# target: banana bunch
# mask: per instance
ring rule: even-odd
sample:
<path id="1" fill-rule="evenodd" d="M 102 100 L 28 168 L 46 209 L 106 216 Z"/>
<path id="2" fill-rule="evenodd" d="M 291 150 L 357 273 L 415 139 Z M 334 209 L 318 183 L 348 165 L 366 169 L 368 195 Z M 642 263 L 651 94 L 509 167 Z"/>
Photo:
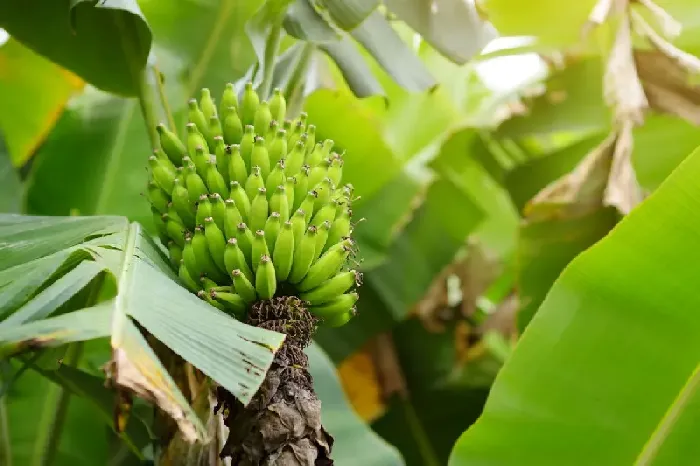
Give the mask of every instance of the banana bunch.
<path id="1" fill-rule="evenodd" d="M 355 254 L 351 218 L 352 184 L 341 186 L 343 157 L 333 150 L 333 140 L 316 141 L 315 126 L 308 124 L 305 112 L 293 120 L 286 119 L 286 101 L 277 88 L 269 101 L 261 101 L 251 83 L 247 83 L 240 99 L 231 83 L 227 85 L 217 107 L 208 89 L 202 89 L 200 100 L 190 99 L 185 141 L 161 124 L 157 128 L 161 146 L 149 157 L 150 174 L 147 194 L 157 229 L 183 284 L 212 305 L 243 319 L 251 303 L 277 296 L 297 296 L 308 303 L 308 310 L 329 326 L 342 326 L 353 317 L 358 296 L 353 287 L 362 283 L 360 273 L 349 268 Z"/>

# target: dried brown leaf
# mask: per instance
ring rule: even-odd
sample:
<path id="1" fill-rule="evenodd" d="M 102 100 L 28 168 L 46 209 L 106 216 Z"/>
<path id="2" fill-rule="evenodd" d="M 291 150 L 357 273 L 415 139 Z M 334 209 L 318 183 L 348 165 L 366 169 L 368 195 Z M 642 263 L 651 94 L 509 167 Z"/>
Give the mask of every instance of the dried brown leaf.
<path id="1" fill-rule="evenodd" d="M 636 2 L 646 8 L 650 12 L 661 28 L 665 37 L 674 38 L 681 34 L 682 27 L 681 23 L 676 20 L 665 10 L 650 0 L 636 0 Z"/>
<path id="2" fill-rule="evenodd" d="M 604 205 L 616 207 L 618 211 L 624 214 L 628 214 L 633 208 L 643 200 L 643 193 L 637 181 L 635 171 L 631 159 L 633 147 L 633 122 L 624 122 L 619 129 L 613 157 L 613 162 L 607 186 L 605 192 Z"/>

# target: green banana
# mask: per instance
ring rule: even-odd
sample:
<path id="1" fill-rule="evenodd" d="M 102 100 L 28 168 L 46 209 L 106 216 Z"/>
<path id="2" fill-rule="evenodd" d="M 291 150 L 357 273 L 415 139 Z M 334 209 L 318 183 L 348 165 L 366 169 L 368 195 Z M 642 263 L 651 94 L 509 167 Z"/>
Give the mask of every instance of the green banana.
<path id="1" fill-rule="evenodd" d="M 327 204 L 331 199 L 333 193 L 335 189 L 335 187 L 332 181 L 329 177 L 325 177 L 314 189 L 317 193 L 317 197 L 314 204 L 314 212 L 318 211 L 320 207 Z"/>
<path id="2" fill-rule="evenodd" d="M 270 164 L 277 164 L 281 160 L 285 158 L 287 154 L 287 143 L 286 134 L 284 130 L 279 130 L 274 134 L 274 138 L 270 140 L 270 143 L 268 153 L 270 160 Z"/>
<path id="3" fill-rule="evenodd" d="M 328 168 L 330 167 L 330 159 L 324 159 L 317 165 L 311 169 L 309 176 L 308 185 L 310 189 L 314 189 L 323 179 L 327 177 Z"/>
<path id="4" fill-rule="evenodd" d="M 280 184 L 276 189 L 270 200 L 270 210 L 278 212 L 280 215 L 282 223 L 289 219 L 289 210 L 288 199 L 286 193 L 286 189 L 284 185 Z"/>
<path id="5" fill-rule="evenodd" d="M 237 111 L 238 105 L 238 99 L 234 84 L 232 83 L 227 83 L 224 90 L 220 104 L 219 112 L 222 119 L 226 118 L 232 109 Z"/>
<path id="6" fill-rule="evenodd" d="M 226 244 L 226 240 L 223 232 L 217 226 L 212 217 L 206 217 L 204 225 L 204 232 L 207 242 L 209 251 L 215 263 L 222 272 L 226 272 L 227 269 L 224 262 L 224 253 Z"/>
<path id="7" fill-rule="evenodd" d="M 200 278 L 201 285 L 203 286 L 204 290 L 208 292 L 217 287 L 218 287 L 217 283 L 205 276 L 204 276 Z"/>
<path id="8" fill-rule="evenodd" d="M 217 192 L 209 196 L 211 207 L 211 216 L 220 230 L 224 231 L 225 227 L 224 225 L 225 219 L 226 205 L 222 198 Z"/>
<path id="9" fill-rule="evenodd" d="M 213 212 L 211 203 L 207 195 L 202 195 L 199 199 L 197 204 L 196 217 L 196 225 L 204 225 L 205 218 L 213 216 Z"/>
<path id="10" fill-rule="evenodd" d="M 307 128 L 306 132 L 307 136 L 306 146 L 305 148 L 306 152 L 310 152 L 315 147 L 316 139 L 316 126 L 314 125 L 309 125 Z"/>
<path id="11" fill-rule="evenodd" d="M 357 315 L 357 311 L 355 307 L 352 307 L 351 309 L 343 313 L 333 315 L 322 320 L 323 325 L 330 328 L 339 327 L 344 325 Z"/>
<path id="12" fill-rule="evenodd" d="M 300 172 L 301 168 L 304 163 L 305 153 L 304 142 L 299 141 L 293 146 L 293 148 L 285 160 L 285 173 L 287 176 L 291 176 L 295 175 Z"/>
<path id="13" fill-rule="evenodd" d="M 176 134 L 168 130 L 164 124 L 160 123 L 155 127 L 158 133 L 161 147 L 170 160 L 177 166 L 182 165 L 182 159 L 187 153 L 187 149 L 183 143 L 179 139 Z"/>
<path id="14" fill-rule="evenodd" d="M 304 236 L 306 229 L 305 213 L 302 209 L 298 209 L 294 214 L 290 220 L 292 227 L 294 238 L 294 246 L 295 250 L 299 249 L 301 241 Z"/>
<path id="15" fill-rule="evenodd" d="M 338 243 L 342 240 L 350 235 L 351 229 L 351 211 L 347 208 L 343 213 L 334 220 L 330 229 L 324 250 L 324 252 L 333 245 Z"/>
<path id="16" fill-rule="evenodd" d="M 312 305 L 317 305 L 326 303 L 332 301 L 340 295 L 347 292 L 352 286 L 360 283 L 361 278 L 359 272 L 353 270 L 342 272 L 327 280 L 311 290 L 300 294 L 301 299 L 308 302 Z"/>
<path id="17" fill-rule="evenodd" d="M 237 319 L 241 320 L 245 317 L 247 306 L 246 302 L 240 295 L 233 293 L 211 291 L 210 295 L 212 299 L 221 304 L 234 315 Z"/>
<path id="18" fill-rule="evenodd" d="M 245 275 L 242 271 L 238 269 L 234 269 L 231 273 L 232 278 L 235 291 L 238 295 L 240 295 L 245 302 L 248 303 L 254 302 L 257 298 L 257 293 L 255 288 L 251 282 Z"/>
<path id="19" fill-rule="evenodd" d="M 295 212 L 299 208 L 301 204 L 309 190 L 308 189 L 308 182 L 310 170 L 308 166 L 303 166 L 300 172 L 296 177 L 296 183 L 294 189 L 294 202 L 292 208 Z"/>
<path id="20" fill-rule="evenodd" d="M 225 181 L 223 177 L 217 168 L 215 160 L 209 160 L 206 171 L 206 183 L 208 188 L 211 193 L 215 193 L 219 194 L 223 198 L 228 198 L 229 194 L 227 186 Z"/>
<path id="21" fill-rule="evenodd" d="M 286 113 L 286 101 L 284 97 L 280 88 L 275 88 L 272 96 L 270 100 L 270 108 L 271 114 L 273 119 L 277 121 L 283 121 Z"/>
<path id="22" fill-rule="evenodd" d="M 169 213 L 163 214 L 163 215 L 166 226 L 167 236 L 171 238 L 179 247 L 184 247 L 184 241 L 185 229 L 179 218 L 175 219 Z"/>
<path id="23" fill-rule="evenodd" d="M 287 199 L 287 208 L 288 206 L 287 214 L 288 218 L 291 214 L 293 209 L 294 203 L 295 192 L 296 184 L 296 177 L 287 177 L 287 178 L 284 184 L 285 186 L 285 191 Z"/>
<path id="24" fill-rule="evenodd" d="M 235 238 L 237 234 L 237 226 L 244 221 L 233 199 L 228 199 L 223 203 L 225 204 L 224 221 L 224 232 L 227 238 Z"/>
<path id="25" fill-rule="evenodd" d="M 207 239 L 201 227 L 195 227 L 195 232 L 192 238 L 192 247 L 196 261 L 197 267 L 206 276 L 218 283 L 222 283 L 226 281 L 226 276 L 222 274 L 211 255 Z"/>
<path id="26" fill-rule="evenodd" d="M 309 306 L 309 311 L 315 316 L 325 320 L 326 319 L 332 320 L 335 316 L 342 315 L 349 311 L 353 308 L 359 297 L 359 296 L 356 292 L 342 294 L 334 299 L 323 304 Z"/>
<path id="27" fill-rule="evenodd" d="M 230 196 L 234 201 L 244 222 L 247 221 L 250 214 L 251 204 L 249 198 L 239 182 L 237 181 L 232 181 L 230 185 Z"/>
<path id="28" fill-rule="evenodd" d="M 203 180 L 206 180 L 206 176 L 208 167 L 210 160 L 210 155 L 205 152 L 205 147 L 201 145 L 196 145 L 194 154 L 192 157 L 197 172 Z"/>
<path id="29" fill-rule="evenodd" d="M 259 104 L 254 117 L 254 127 L 257 134 L 261 135 L 265 135 L 273 118 L 271 112 L 269 105 L 267 101 L 261 101 Z"/>
<path id="30" fill-rule="evenodd" d="M 221 122 L 217 116 L 213 116 L 208 120 L 208 125 L 209 137 L 207 138 L 207 142 L 210 148 L 214 148 L 216 145 L 216 138 L 219 137 L 223 138 L 223 130 Z"/>
<path id="31" fill-rule="evenodd" d="M 168 170 L 174 173 L 176 172 L 176 167 L 173 163 L 167 156 L 161 148 L 155 148 L 152 155 L 156 157 Z"/>
<path id="32" fill-rule="evenodd" d="M 253 272 L 257 272 L 257 269 L 260 262 L 260 258 L 265 255 L 269 255 L 269 249 L 266 242 L 265 238 L 265 234 L 263 230 L 257 230 L 253 238 L 252 247 L 252 258 L 251 256 Z"/>
<path id="33" fill-rule="evenodd" d="M 199 279 L 202 275 L 203 271 L 199 266 L 196 260 L 196 255 L 193 248 L 192 243 L 192 236 L 186 236 L 185 241 L 185 245 L 183 249 L 183 263 L 185 266 L 190 277 L 197 283 L 199 283 Z"/>
<path id="34" fill-rule="evenodd" d="M 257 136 L 254 141 L 254 144 L 251 155 L 251 165 L 260 167 L 261 177 L 262 175 L 263 180 L 267 178 L 270 172 L 270 160 L 267 149 L 265 145 L 265 140 L 261 137 Z"/>
<path id="35" fill-rule="evenodd" d="M 342 172 L 343 160 L 338 156 L 334 157 L 328 170 L 328 176 L 332 181 L 334 186 L 339 186 L 342 176 Z"/>
<path id="36" fill-rule="evenodd" d="M 252 265 L 251 257 L 252 259 L 252 246 L 254 237 L 252 233 L 245 223 L 238 224 L 237 238 L 239 246 L 243 252 L 247 262 Z"/>
<path id="37" fill-rule="evenodd" d="M 294 148 L 299 141 L 303 132 L 303 124 L 298 120 L 294 125 L 291 133 L 288 139 L 288 145 Z M 304 145 L 302 143 L 302 148 Z"/>
<path id="38" fill-rule="evenodd" d="M 204 290 L 201 290 L 197 292 L 197 296 L 201 299 L 205 301 L 212 306 L 220 310 L 225 312 L 225 307 L 220 303 L 211 298 L 210 294 Z"/>
<path id="39" fill-rule="evenodd" d="M 301 241 L 298 249 L 295 249 L 293 262 L 291 271 L 288 277 L 288 281 L 294 284 L 301 282 L 307 274 L 314 258 L 316 240 L 317 228 L 310 225 Z"/>
<path id="40" fill-rule="evenodd" d="M 259 105 L 260 99 L 253 87 L 252 82 L 246 82 L 240 106 L 242 122 L 246 125 L 253 125 L 255 114 Z"/>
<path id="41" fill-rule="evenodd" d="M 331 277 L 338 272 L 347 258 L 350 252 L 350 248 L 345 245 L 338 248 L 331 248 L 320 256 L 320 257 L 308 270 L 308 272 L 298 285 L 298 290 L 302 292 L 310 290 L 318 286 L 323 282 Z"/>
<path id="42" fill-rule="evenodd" d="M 297 120 L 301 125 L 302 126 L 302 130 L 305 131 L 306 127 L 306 124 L 308 120 L 308 114 L 305 112 L 301 112 Z"/>
<path id="43" fill-rule="evenodd" d="M 274 141 L 276 135 L 279 129 L 279 123 L 275 120 L 273 119 L 270 123 L 266 132 L 263 136 L 267 141 Z M 272 159 L 272 153 L 270 149 L 269 151 L 271 154 L 271 164 L 275 163 Z"/>
<path id="44" fill-rule="evenodd" d="M 294 235 L 291 222 L 288 221 L 283 223 L 275 241 L 273 251 L 273 262 L 276 272 L 277 277 L 282 281 L 286 280 L 291 270 L 294 256 Z"/>
<path id="45" fill-rule="evenodd" d="M 265 299 L 271 299 L 274 295 L 276 291 L 277 283 L 275 275 L 275 270 L 272 261 L 268 255 L 263 255 L 260 260 L 256 276 L 256 291 L 260 298 Z"/>
<path id="46" fill-rule="evenodd" d="M 172 195 L 172 203 L 174 209 L 182 220 L 185 227 L 191 230 L 195 227 L 195 209 L 190 201 L 188 191 L 179 181 L 181 180 L 175 179 Z"/>
<path id="47" fill-rule="evenodd" d="M 252 125 L 246 125 L 244 128 L 244 132 L 242 138 L 241 136 L 240 145 L 241 155 L 247 167 L 252 167 L 251 161 L 251 157 L 255 139 L 254 128 Z"/>
<path id="48" fill-rule="evenodd" d="M 248 171 L 240 152 L 240 145 L 236 144 L 226 146 L 226 153 L 229 159 L 228 165 L 229 175 L 229 179 L 232 181 L 236 181 L 239 183 L 245 183 L 248 177 Z"/>
<path id="49" fill-rule="evenodd" d="M 156 208 L 160 213 L 165 213 L 167 210 L 167 205 L 170 201 L 168 194 L 163 191 L 154 181 L 148 182 L 147 195 L 148 199 L 152 206 Z M 177 183 L 177 178 L 174 181 L 175 186 Z"/>
<path id="50" fill-rule="evenodd" d="M 213 117 L 217 117 L 217 112 L 215 104 L 210 91 L 208 88 L 201 88 L 200 102 L 201 110 L 204 116 L 207 121 Z"/>
<path id="51" fill-rule="evenodd" d="M 317 234 L 316 247 L 314 256 L 314 260 L 318 259 L 323 251 L 325 246 L 327 242 L 328 236 L 331 226 L 331 221 L 326 220 L 318 227 Z"/>
<path id="52" fill-rule="evenodd" d="M 172 191 L 175 178 L 175 172 L 170 170 L 165 164 L 155 156 L 149 156 L 149 163 L 151 170 L 152 176 L 156 184 L 169 196 Z"/>
<path id="53" fill-rule="evenodd" d="M 208 136 L 208 120 L 200 109 L 196 99 L 193 98 L 188 101 L 188 121 L 189 121 L 188 125 L 191 124 L 195 125 L 195 128 L 201 136 L 206 137 Z M 187 147 L 190 151 L 191 154 L 191 148 Z"/>
<path id="54" fill-rule="evenodd" d="M 182 259 L 182 250 L 184 246 L 184 236 L 183 239 L 183 245 L 179 246 L 172 240 L 168 242 L 168 249 L 171 263 L 175 268 L 179 265 Z"/>
<path id="55" fill-rule="evenodd" d="M 166 243 L 168 240 L 168 234 L 165 220 L 162 217 L 166 214 L 162 214 L 155 209 L 156 208 L 151 207 L 153 223 L 163 243 Z"/>
<path id="56" fill-rule="evenodd" d="M 285 136 L 288 144 L 289 146 L 289 138 L 292 132 L 292 127 L 293 123 L 292 121 L 288 119 L 284 119 L 282 122 L 282 128 L 285 132 Z"/>
<path id="57" fill-rule="evenodd" d="M 305 211 L 305 222 L 308 224 L 312 217 L 314 209 L 315 202 L 318 196 L 317 192 L 312 190 L 307 193 L 304 199 L 301 203 L 299 209 Z"/>
<path id="58" fill-rule="evenodd" d="M 207 195 L 209 192 L 203 180 L 196 172 L 194 167 L 191 163 L 185 170 L 185 185 L 188 191 L 190 202 L 194 205 L 200 199 L 202 195 Z"/>
<path id="59" fill-rule="evenodd" d="M 258 193 L 259 189 L 264 188 L 264 183 L 263 179 L 261 175 L 261 171 L 259 166 L 253 166 L 252 171 L 245 183 L 245 193 L 247 194 L 248 198 L 252 200 Z"/>
<path id="60" fill-rule="evenodd" d="M 178 276 L 183 285 L 187 287 L 191 292 L 197 293 L 201 288 L 201 287 L 190 275 L 186 267 L 183 262 L 179 264 L 178 272 Z"/>
<path id="61" fill-rule="evenodd" d="M 251 230 L 261 230 L 263 229 L 269 213 L 269 204 L 268 202 L 265 188 L 259 188 L 257 194 L 252 200 L 249 221 Z"/>
<path id="62" fill-rule="evenodd" d="M 226 186 L 228 186 L 230 181 L 229 176 L 229 169 L 230 155 L 226 153 L 226 145 L 222 136 L 216 136 L 214 139 L 214 148 L 216 165 L 219 172 L 223 177 L 225 181 Z"/>
<path id="63" fill-rule="evenodd" d="M 223 125 L 222 129 L 224 138 L 226 144 L 236 144 L 240 142 L 242 137 L 243 137 L 244 131 L 243 125 L 235 108 L 229 107 L 227 114 L 223 121 Z"/>
<path id="64" fill-rule="evenodd" d="M 284 171 L 285 164 L 284 160 L 280 160 L 273 168 L 270 173 L 266 180 L 265 187 L 269 197 L 272 197 L 272 194 L 274 194 L 276 187 L 284 183 L 286 179 Z"/>
<path id="65" fill-rule="evenodd" d="M 324 156 L 323 146 L 322 143 L 316 143 L 313 149 L 310 153 L 308 153 L 305 159 L 305 164 L 311 167 L 315 167 L 323 160 Z"/>
<path id="66" fill-rule="evenodd" d="M 335 219 L 336 211 L 336 201 L 324 203 L 322 206 L 313 216 L 311 220 L 310 224 L 318 227 L 325 222 L 329 222 L 329 228 L 331 223 Z"/>
<path id="67" fill-rule="evenodd" d="M 224 262 L 226 269 L 229 273 L 236 269 L 240 269 L 249 280 L 253 280 L 253 274 L 246 261 L 245 256 L 239 246 L 236 238 L 230 238 L 227 243 L 224 253 Z"/>
<path id="68" fill-rule="evenodd" d="M 281 220 L 279 212 L 273 211 L 270 215 L 267 220 L 264 228 L 265 240 L 269 247 L 269 248 L 273 248 L 274 246 L 281 227 Z"/>

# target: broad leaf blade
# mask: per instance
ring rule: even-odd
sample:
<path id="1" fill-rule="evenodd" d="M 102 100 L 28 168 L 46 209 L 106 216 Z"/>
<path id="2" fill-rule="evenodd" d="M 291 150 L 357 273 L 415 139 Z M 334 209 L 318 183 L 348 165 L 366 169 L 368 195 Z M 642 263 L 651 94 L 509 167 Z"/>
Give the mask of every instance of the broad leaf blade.
<path id="1" fill-rule="evenodd" d="M 680 464 L 697 455 L 697 443 L 690 439 L 698 426 L 698 419 L 691 410 L 699 396 L 695 380 L 698 361 L 700 322 L 696 310 L 700 305 L 698 294 L 684 284 L 695 283 L 700 262 L 697 209 L 700 190 L 696 181 L 700 166 L 700 151 L 693 152 L 650 197 L 628 215 L 604 239 L 578 257 L 562 272 L 495 382 L 481 418 L 456 444 L 450 464 L 622 464 Z M 566 449 L 552 449 L 551 445 L 567 445 Z"/>
<path id="2" fill-rule="evenodd" d="M 125 95 L 136 95 L 138 91 L 138 74 L 145 66 L 151 49 L 152 33 L 135 0 L 108 0 L 97 2 L 86 0 L 43 0 L 29 8 L 22 0 L 7 0 L 0 5 L 0 26 L 9 32 L 13 37 L 52 61 L 72 71 L 97 87 L 110 92 Z"/>

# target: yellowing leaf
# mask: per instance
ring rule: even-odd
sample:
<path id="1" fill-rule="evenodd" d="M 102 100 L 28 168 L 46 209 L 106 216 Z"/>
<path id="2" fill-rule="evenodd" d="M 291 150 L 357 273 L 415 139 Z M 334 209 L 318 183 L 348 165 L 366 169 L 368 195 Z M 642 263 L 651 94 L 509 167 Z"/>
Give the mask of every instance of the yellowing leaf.
<path id="1" fill-rule="evenodd" d="M 367 422 L 372 422 L 381 416 L 386 408 L 383 399 L 377 375 L 377 371 L 369 348 L 366 347 L 345 359 L 338 367 L 338 371 L 341 383 L 356 412 Z"/>

